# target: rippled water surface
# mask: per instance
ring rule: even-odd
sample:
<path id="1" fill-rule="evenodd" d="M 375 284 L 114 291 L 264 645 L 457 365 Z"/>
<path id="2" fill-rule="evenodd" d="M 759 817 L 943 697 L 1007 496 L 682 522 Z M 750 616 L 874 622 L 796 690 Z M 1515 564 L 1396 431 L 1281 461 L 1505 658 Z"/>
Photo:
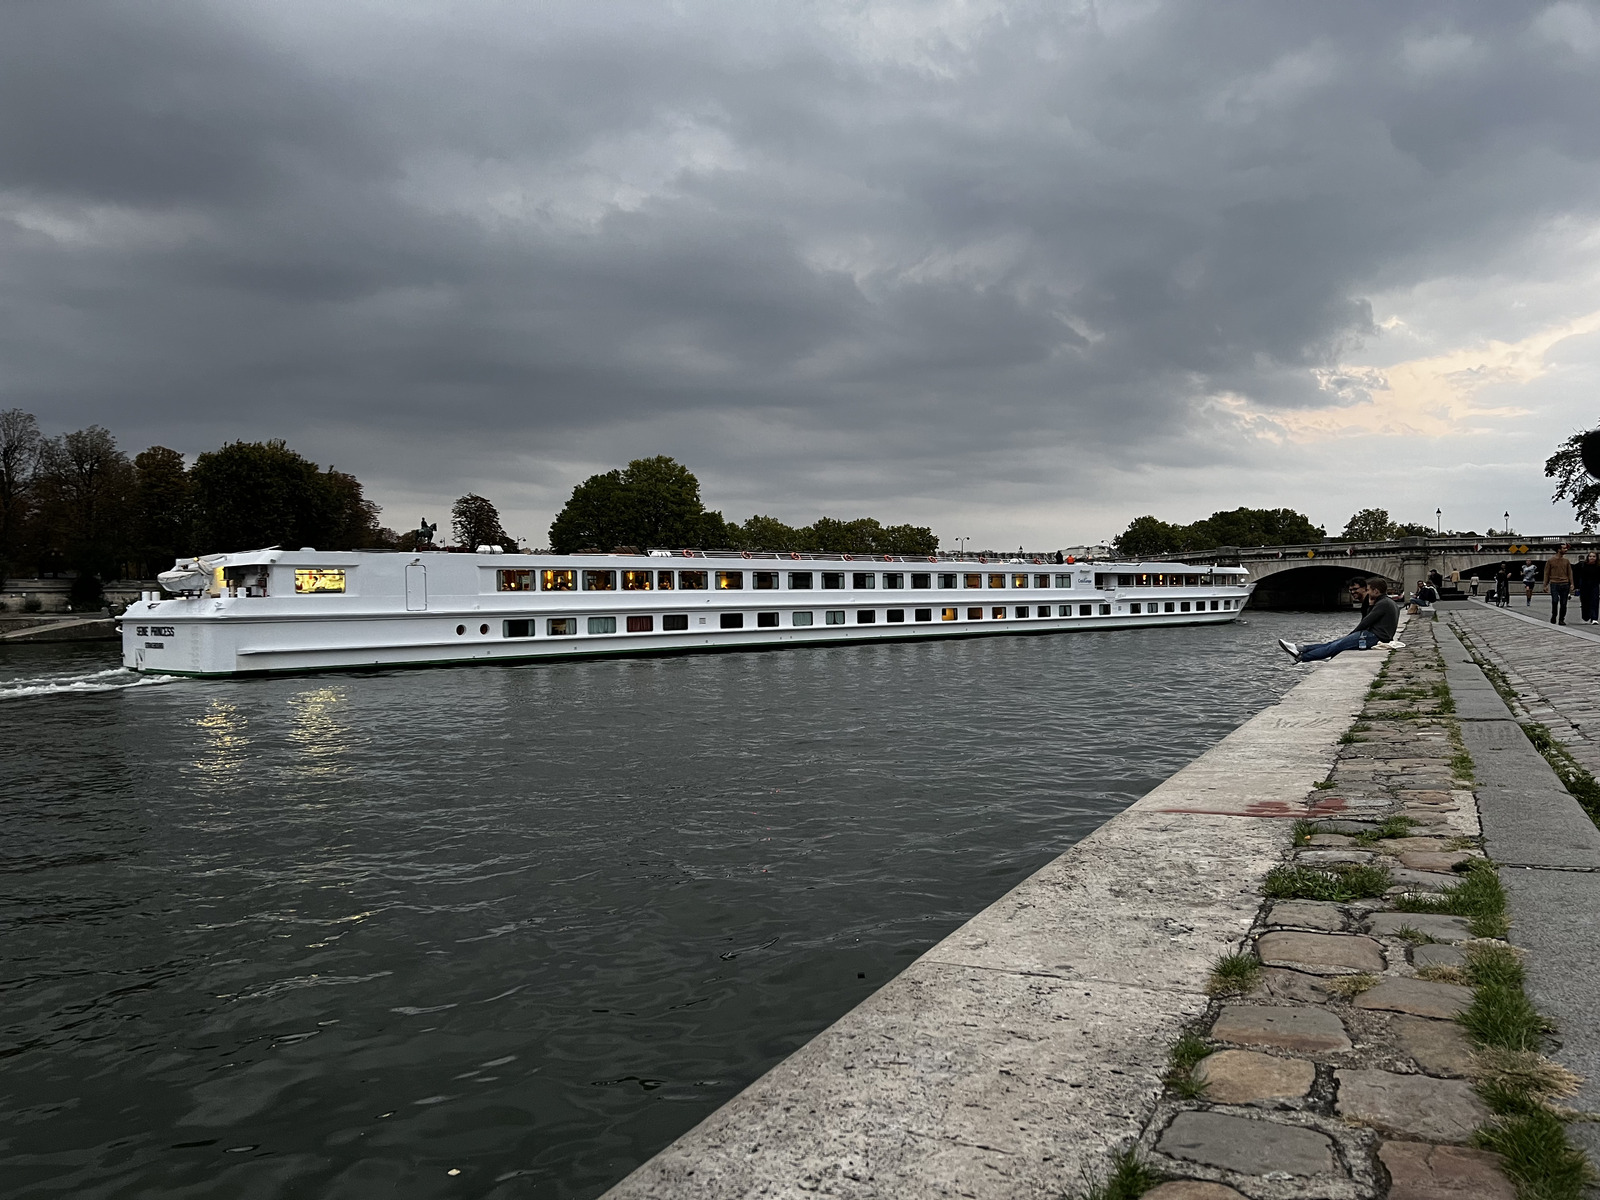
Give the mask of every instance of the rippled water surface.
<path id="1" fill-rule="evenodd" d="M 223 682 L 138 682 L 116 671 L 114 646 L 0 649 L 0 805 L 0 1191 L 14 1197 L 593 1197 L 900 970 L 936 940 L 1304 677 L 1273 645 L 1274 637 L 1346 632 L 1351 616 L 1254 614 L 1233 626 Z"/>

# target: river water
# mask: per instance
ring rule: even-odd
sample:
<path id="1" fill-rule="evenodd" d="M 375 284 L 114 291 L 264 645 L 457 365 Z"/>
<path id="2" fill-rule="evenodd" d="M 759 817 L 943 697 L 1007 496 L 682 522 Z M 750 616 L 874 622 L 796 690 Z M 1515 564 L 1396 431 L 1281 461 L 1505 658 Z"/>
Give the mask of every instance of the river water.
<path id="1" fill-rule="evenodd" d="M 116 668 L 114 646 L 0 649 L 0 805 L 0 1193 L 36 1197 L 593 1197 L 889 979 L 927 947 L 1302 679 L 1273 638 L 1346 632 L 1350 615 L 1254 613 L 1232 626 L 254 680 L 133 682 Z"/>

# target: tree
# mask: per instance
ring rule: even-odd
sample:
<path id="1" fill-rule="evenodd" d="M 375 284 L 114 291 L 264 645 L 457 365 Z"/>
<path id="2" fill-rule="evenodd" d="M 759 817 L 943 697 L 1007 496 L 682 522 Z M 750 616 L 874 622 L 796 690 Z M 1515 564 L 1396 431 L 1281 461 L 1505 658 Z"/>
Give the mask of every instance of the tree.
<path id="1" fill-rule="evenodd" d="M 1423 523 L 1401 523 L 1391 527 L 1390 538 L 1423 537 L 1431 537 L 1436 536 L 1436 527 Z"/>
<path id="2" fill-rule="evenodd" d="M 36 417 L 19 409 L 0 410 L 0 581 L 8 566 L 18 553 L 25 523 L 30 512 L 34 479 L 41 439 Z"/>
<path id="3" fill-rule="evenodd" d="M 1125 531 L 1113 540 L 1113 545 L 1120 554 L 1136 558 L 1154 557 L 1183 549 L 1184 529 L 1159 520 L 1152 515 L 1145 515 L 1134 519 Z"/>
<path id="4" fill-rule="evenodd" d="M 133 554 L 142 562 L 142 574 L 152 575 L 171 566 L 176 558 L 193 553 L 193 491 L 182 453 L 159 445 L 148 448 L 134 458 Z"/>
<path id="5" fill-rule="evenodd" d="M 1206 549 L 1223 546 L 1284 545 L 1315 543 L 1323 541 L 1324 531 L 1302 514 L 1288 508 L 1270 509 L 1254 509 L 1242 507 L 1230 511 L 1213 513 L 1210 517 L 1191 526 L 1187 544 L 1190 549 Z"/>
<path id="6" fill-rule="evenodd" d="M 622 545 L 641 547 L 723 546 L 730 542 L 728 526 L 719 513 L 708 513 L 701 500 L 698 480 L 689 470 L 666 455 L 631 461 L 626 468 L 592 476 L 578 485 L 550 528 L 551 548 L 563 554 L 584 548 L 610 549 Z"/>
<path id="7" fill-rule="evenodd" d="M 365 500 L 359 483 L 353 476 L 330 469 L 326 473 L 279 440 L 251 443 L 237 441 L 198 456 L 190 473 L 196 513 L 195 543 L 205 552 L 226 552 L 275 546 L 296 547 L 308 545 L 323 549 L 352 549 L 379 544 L 378 507 Z"/>
<path id="8" fill-rule="evenodd" d="M 610 549 L 626 542 L 631 531 L 628 519 L 628 504 L 620 469 L 593 476 L 576 485 L 567 503 L 552 523 L 549 533 L 551 548 L 558 553 L 568 553 L 583 549 Z"/>
<path id="9" fill-rule="evenodd" d="M 98 425 L 41 442 L 35 483 L 43 552 L 87 579 L 93 577 L 95 586 L 82 588 L 83 607 L 98 607 L 99 581 L 119 576 L 129 545 L 134 479 L 133 467 L 109 431 Z"/>
<path id="10" fill-rule="evenodd" d="M 1566 439 L 1545 462 L 1545 475 L 1558 481 L 1551 503 L 1570 502 L 1583 531 L 1589 533 L 1600 520 L 1600 482 L 1588 473 L 1582 460 L 1581 443 L 1585 433 L 1579 432 Z"/>
<path id="11" fill-rule="evenodd" d="M 1346 540 L 1355 541 L 1386 541 L 1393 537 L 1394 524 L 1390 521 L 1388 511 L 1381 509 L 1364 509 L 1354 514 L 1347 523 L 1341 536 Z"/>
<path id="12" fill-rule="evenodd" d="M 515 541 L 504 532 L 496 506 L 487 499 L 473 492 L 457 499 L 452 509 L 452 526 L 457 546 L 471 549 L 481 545 L 498 545 L 510 551 L 517 550 Z"/>
<path id="13" fill-rule="evenodd" d="M 320 479 L 329 499 L 329 525 L 326 533 L 321 535 L 329 548 L 344 549 L 362 549 L 393 546 L 396 539 L 393 532 L 380 527 L 378 521 L 381 510 L 377 504 L 365 498 L 362 485 L 353 475 L 335 470 L 330 466 Z"/>

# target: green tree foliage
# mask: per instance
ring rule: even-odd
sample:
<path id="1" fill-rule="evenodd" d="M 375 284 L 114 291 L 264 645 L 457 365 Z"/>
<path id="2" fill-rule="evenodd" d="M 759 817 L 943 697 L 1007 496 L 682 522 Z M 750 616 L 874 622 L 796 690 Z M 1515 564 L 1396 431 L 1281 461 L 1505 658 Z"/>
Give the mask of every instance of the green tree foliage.
<path id="1" fill-rule="evenodd" d="M 1341 534 L 1343 539 L 1353 541 L 1386 541 L 1392 537 L 1395 526 L 1385 509 L 1364 509 L 1352 515 Z"/>
<path id="2" fill-rule="evenodd" d="M 21 552 L 23 534 L 32 506 L 34 478 L 42 439 L 35 416 L 18 409 L 0 410 L 0 581 Z"/>
<path id="3" fill-rule="evenodd" d="M 457 546 L 472 549 L 482 545 L 498 545 L 509 551 L 517 550 L 516 542 L 503 531 L 497 508 L 490 500 L 470 492 L 456 501 L 452 509 L 452 528 Z"/>
<path id="4" fill-rule="evenodd" d="M 1424 523 L 1403 523 L 1392 526 L 1391 538 L 1418 537 L 1431 537 L 1436 536 L 1437 531 L 1435 527 Z"/>
<path id="5" fill-rule="evenodd" d="M 134 536 L 132 552 L 141 565 L 141 574 L 151 575 L 167 568 L 176 558 L 196 553 L 193 543 L 193 491 L 182 453 L 159 445 L 145 450 L 134 458 Z"/>
<path id="6" fill-rule="evenodd" d="M 1120 553 L 1133 556 L 1146 556 L 1185 551 L 1202 551 L 1224 546 L 1251 546 L 1320 543 L 1324 530 L 1293 509 L 1253 509 L 1242 507 L 1235 510 L 1214 512 L 1209 518 L 1186 525 L 1170 525 L 1152 516 L 1137 517 L 1113 542 Z"/>
<path id="7" fill-rule="evenodd" d="M 376 544 L 380 533 L 376 523 L 377 508 L 363 498 L 361 486 L 352 476 L 331 470 L 323 471 L 279 440 L 253 443 L 238 441 L 199 455 L 190 473 L 197 516 L 195 542 L 207 552 L 231 552 L 275 545 L 289 547 L 314 546 L 320 549 L 353 549 Z"/>
<path id="8" fill-rule="evenodd" d="M 1545 477 L 1556 479 L 1557 485 L 1552 498 L 1553 503 L 1570 502 L 1583 531 L 1589 533 L 1600 520 L 1600 481 L 1589 475 L 1582 462 L 1580 442 L 1585 433 L 1579 432 L 1566 439 L 1545 462 Z"/>
<path id="9" fill-rule="evenodd" d="M 41 442 L 34 481 L 38 544 L 42 560 L 99 580 L 121 575 L 121 557 L 128 541 L 135 488 L 134 468 L 109 431 L 97 425 Z M 91 598 L 86 591 L 84 607 L 89 607 Z M 98 597 L 98 583 L 92 591 Z"/>
<path id="10" fill-rule="evenodd" d="M 552 549 L 561 554 L 584 549 L 611 550 L 624 545 L 638 548 L 693 547 L 719 548 L 730 545 L 728 527 L 720 513 L 706 511 L 701 500 L 698 480 L 689 470 L 666 455 L 631 461 L 626 468 L 592 476 L 576 486 L 566 505 L 552 524 L 549 535 Z"/>

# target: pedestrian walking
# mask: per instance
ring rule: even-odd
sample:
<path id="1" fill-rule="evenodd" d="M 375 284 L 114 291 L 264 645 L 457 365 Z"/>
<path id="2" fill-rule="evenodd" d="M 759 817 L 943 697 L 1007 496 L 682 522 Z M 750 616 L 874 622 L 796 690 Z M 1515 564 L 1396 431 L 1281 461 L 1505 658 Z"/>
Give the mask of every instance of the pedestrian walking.
<path id="1" fill-rule="evenodd" d="M 1534 594 L 1536 581 L 1538 577 L 1538 568 L 1531 560 L 1523 564 L 1521 576 L 1525 591 L 1525 607 L 1531 607 L 1531 601 Z"/>
<path id="2" fill-rule="evenodd" d="M 1501 565 L 1497 571 L 1495 578 L 1496 584 L 1496 606 L 1504 607 L 1509 604 L 1509 589 L 1511 585 L 1511 573 L 1507 566 Z"/>
<path id="3" fill-rule="evenodd" d="M 1574 579 L 1572 565 L 1566 554 L 1568 547 L 1561 546 L 1554 557 L 1546 562 L 1544 573 L 1551 601 L 1551 623 L 1565 625 L 1567 606 Z"/>
<path id="4" fill-rule="evenodd" d="M 1580 599 L 1581 619 L 1587 624 L 1600 624 L 1600 554 L 1591 551 L 1578 562 L 1573 564 L 1574 585 Z"/>

